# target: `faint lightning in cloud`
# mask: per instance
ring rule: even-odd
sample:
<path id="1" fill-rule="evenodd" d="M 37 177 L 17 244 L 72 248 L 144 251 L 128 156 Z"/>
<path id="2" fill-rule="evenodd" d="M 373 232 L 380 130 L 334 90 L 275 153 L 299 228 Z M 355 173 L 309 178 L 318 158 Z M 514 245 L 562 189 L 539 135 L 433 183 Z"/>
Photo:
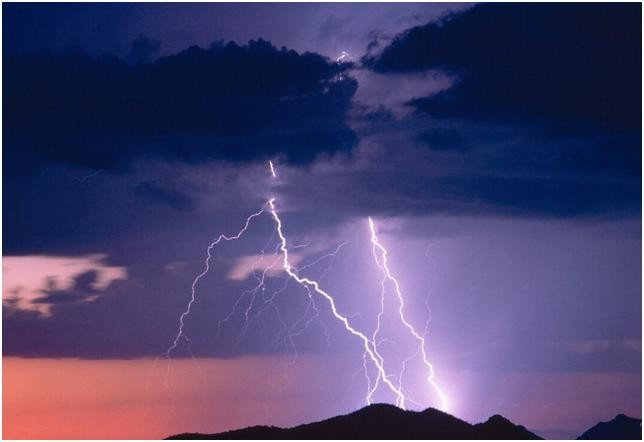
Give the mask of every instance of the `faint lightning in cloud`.
<path id="1" fill-rule="evenodd" d="M 83 183 L 89 179 L 94 177 L 102 173 L 104 171 L 100 170 L 97 170 L 93 172 L 88 174 L 81 177 L 75 178 L 79 183 Z"/>
<path id="2" fill-rule="evenodd" d="M 349 58 L 349 54 L 345 51 L 342 51 L 340 56 L 336 58 L 336 62 L 339 66 L 345 59 Z M 343 80 L 344 78 L 341 72 L 338 77 L 340 79 L 338 80 Z"/>
<path id="3" fill-rule="evenodd" d="M 350 55 L 345 51 L 341 51 L 341 55 L 340 56 L 336 58 L 336 62 L 339 63 L 340 63 L 344 60 L 350 57 Z"/>

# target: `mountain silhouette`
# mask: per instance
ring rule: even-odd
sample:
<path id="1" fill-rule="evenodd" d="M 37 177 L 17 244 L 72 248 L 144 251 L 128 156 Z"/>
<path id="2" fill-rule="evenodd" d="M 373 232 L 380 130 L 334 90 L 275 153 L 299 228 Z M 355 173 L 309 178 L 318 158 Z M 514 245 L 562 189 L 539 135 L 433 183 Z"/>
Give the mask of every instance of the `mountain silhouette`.
<path id="1" fill-rule="evenodd" d="M 187 433 L 172 436 L 168 439 L 332 439 L 499 439 L 542 439 L 524 427 L 516 425 L 499 415 L 492 416 L 486 422 L 473 425 L 441 411 L 431 408 L 419 412 L 413 411 L 406 411 L 392 405 L 384 404 L 374 404 L 349 414 L 333 417 L 322 421 L 301 425 L 291 428 L 283 428 L 271 426 L 255 426 L 242 429 L 213 434 Z"/>
<path id="2" fill-rule="evenodd" d="M 588 430 L 578 437 L 579 440 L 587 440 L 591 439 L 598 440 L 642 440 L 641 420 L 629 417 L 619 413 L 613 420 L 606 422 L 600 422 Z"/>

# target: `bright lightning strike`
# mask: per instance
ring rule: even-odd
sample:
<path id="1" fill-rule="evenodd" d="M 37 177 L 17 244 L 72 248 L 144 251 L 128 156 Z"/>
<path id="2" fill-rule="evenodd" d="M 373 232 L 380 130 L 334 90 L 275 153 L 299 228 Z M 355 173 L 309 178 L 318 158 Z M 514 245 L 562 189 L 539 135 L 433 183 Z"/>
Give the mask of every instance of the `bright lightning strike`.
<path id="1" fill-rule="evenodd" d="M 261 252 L 260 261 L 264 259 L 264 251 L 277 235 L 277 245 L 273 254 L 277 257 L 259 274 L 253 273 L 258 283 L 255 287 L 244 292 L 234 305 L 228 316 L 219 322 L 218 330 L 232 317 L 243 298 L 247 296 L 251 299 L 244 312 L 244 326 L 238 338 L 243 336 L 253 320 L 268 308 L 273 308 L 283 327 L 284 338 L 289 341 L 295 354 L 294 362 L 297 356 L 294 338 L 304 332 L 314 320 L 319 321 L 329 340 L 329 336 L 321 317 L 315 299 L 317 295 L 326 301 L 334 318 L 340 322 L 348 333 L 358 338 L 363 347 L 363 367 L 367 385 L 366 403 L 371 405 L 374 394 L 382 384 L 395 396 L 396 405 L 405 410 L 407 402 L 418 404 L 406 396 L 403 387 L 403 379 L 408 363 L 420 355 L 428 373 L 427 380 L 438 396 L 441 410 L 447 410 L 447 398 L 435 380 L 433 367 L 427 358 L 425 337 L 427 326 L 422 334 L 418 333 L 405 316 L 404 298 L 398 281 L 391 273 L 388 263 L 387 251 L 377 237 L 375 225 L 372 219 L 368 217 L 373 257 L 377 266 L 382 270 L 383 276 L 381 280 L 380 309 L 377 315 L 377 326 L 370 337 L 353 326 L 349 318 L 338 311 L 334 297 L 320 287 L 320 281 L 301 276 L 301 271 L 328 258 L 334 258 L 345 243 L 340 244 L 335 251 L 299 268 L 295 266 L 289 256 L 289 249 L 283 229 L 283 223 L 276 208 L 276 200 L 273 196 L 264 204 L 260 210 L 248 216 L 243 226 L 236 235 L 229 236 L 222 234 L 212 241 L 206 250 L 206 257 L 203 271 L 194 278 L 191 287 L 191 296 L 184 312 L 180 315 L 177 334 L 165 354 L 169 362 L 171 354 L 178 346 L 181 339 L 186 341 L 190 355 L 192 356 L 192 341 L 184 332 L 185 319 L 190 313 L 196 297 L 196 287 L 199 282 L 211 269 L 212 251 L 221 241 L 232 241 L 241 238 L 249 227 L 252 220 L 268 211 L 275 224 L 273 235 Z M 381 344 L 392 341 L 386 338 L 380 338 L 382 318 L 385 312 L 385 298 L 387 291 L 387 283 L 392 284 L 398 305 L 398 313 L 401 322 L 418 344 L 416 351 L 403 360 L 401 369 L 397 376 L 386 372 L 385 359 L 377 350 Z M 303 315 L 289 328 L 282 318 L 274 301 L 277 295 L 284 291 L 289 280 L 293 280 L 305 289 L 309 302 Z M 267 298 L 263 294 L 266 288 L 265 282 L 269 271 L 279 263 L 286 276 L 284 285 Z M 376 379 L 372 382 L 369 372 L 369 360 L 378 373 Z M 273 162 L 269 160 L 268 165 L 271 176 L 276 179 L 277 175 Z M 345 51 L 337 60 L 339 64 L 348 55 Z M 291 245 L 291 250 L 304 246 Z M 259 296 L 261 305 L 255 308 Z M 390 378 L 396 378 L 397 386 Z"/>
<path id="2" fill-rule="evenodd" d="M 447 397 L 434 379 L 434 370 L 432 364 L 430 363 L 426 352 L 425 337 L 417 332 L 405 317 L 404 311 L 405 307 L 403 295 L 398 281 L 392 274 L 389 268 L 386 248 L 380 243 L 376 232 L 375 225 L 371 217 L 368 219 L 371 236 L 372 248 L 374 259 L 379 268 L 383 271 L 384 278 L 392 283 L 398 302 L 398 309 L 400 320 L 418 342 L 418 347 L 424 364 L 427 368 L 428 372 L 427 380 L 433 388 L 438 396 L 440 401 L 440 408 L 443 412 L 447 410 Z M 384 291 L 384 281 L 382 287 Z"/>
<path id="3" fill-rule="evenodd" d="M 365 335 L 351 326 L 347 317 L 338 312 L 334 298 L 325 291 L 321 289 L 317 281 L 304 277 L 300 277 L 289 262 L 286 238 L 283 233 L 282 222 L 275 208 L 275 198 L 271 198 L 268 202 L 269 207 L 276 224 L 276 230 L 281 244 L 280 249 L 282 252 L 284 271 L 294 280 L 307 289 L 311 289 L 327 301 L 335 318 L 341 322 L 349 333 L 357 337 L 362 341 L 365 352 L 376 367 L 380 378 L 397 397 L 397 401 L 404 410 L 404 404 L 405 398 L 403 392 L 390 381 L 384 369 L 382 359 L 375 350 L 373 342 Z"/>

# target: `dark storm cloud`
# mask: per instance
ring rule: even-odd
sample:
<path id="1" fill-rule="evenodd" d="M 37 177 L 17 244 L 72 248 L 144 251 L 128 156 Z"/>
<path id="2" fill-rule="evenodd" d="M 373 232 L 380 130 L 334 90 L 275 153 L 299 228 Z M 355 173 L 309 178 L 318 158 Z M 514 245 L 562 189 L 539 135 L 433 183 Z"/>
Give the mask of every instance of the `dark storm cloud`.
<path id="1" fill-rule="evenodd" d="M 194 204 L 189 196 L 177 190 L 163 187 L 157 183 L 150 181 L 145 181 L 138 184 L 134 190 L 135 194 L 144 202 L 151 202 L 165 204 L 177 210 L 194 211 Z"/>
<path id="2" fill-rule="evenodd" d="M 407 164 L 406 183 L 397 186 L 397 197 L 390 196 L 389 201 L 399 201 L 399 208 L 388 207 L 391 212 L 425 213 L 431 211 L 480 215 L 497 214 L 526 217 L 602 217 L 639 216 L 641 212 L 641 42 L 640 5 L 614 4 L 573 5 L 569 4 L 483 4 L 432 23 L 414 27 L 400 34 L 378 53 L 365 56 L 362 62 L 371 70 L 386 77 L 414 76 L 426 72 L 443 72 L 454 80 L 452 86 L 432 94 L 420 94 L 407 99 L 407 106 L 417 112 L 386 131 L 409 132 L 409 139 L 430 149 L 427 163 L 442 164 L 445 168 L 435 176 Z M 391 135 L 381 136 L 387 145 L 392 143 Z M 381 186 L 389 195 L 394 186 Z"/>
<path id="3" fill-rule="evenodd" d="M 596 128 L 640 130 L 641 121 L 641 4 L 596 4 L 583 6 L 568 4 L 484 4 L 459 14 L 452 15 L 442 21 L 412 28 L 401 34 L 378 55 L 365 58 L 364 62 L 376 71 L 383 73 L 415 72 L 439 68 L 458 78 L 456 86 L 434 96 L 414 99 L 411 103 L 416 109 L 440 117 L 487 121 L 523 122 L 547 119 L 566 124 L 592 126 Z"/>
<path id="4" fill-rule="evenodd" d="M 602 219 L 641 216 L 640 139 L 639 134 L 545 134 L 540 127 L 507 127 L 458 123 L 446 126 L 421 118 L 390 123 L 379 122 L 382 131 L 365 134 L 364 145 L 360 163 L 318 171 L 313 180 L 309 171 L 294 171 L 279 190 L 296 206 L 302 208 L 302 212 L 323 213 L 325 223 L 334 223 L 351 216 L 419 216 L 443 214 L 480 217 L 503 216 L 522 218 L 571 218 Z M 392 155 L 392 146 L 396 146 L 396 154 Z"/>
<path id="5" fill-rule="evenodd" d="M 468 142 L 457 129 L 444 127 L 436 127 L 438 128 L 424 130 L 419 133 L 417 137 L 418 141 L 425 144 L 432 149 L 442 150 L 447 149 L 459 149 L 466 148 Z"/>
<path id="6" fill-rule="evenodd" d="M 134 64 L 138 64 L 151 62 L 155 58 L 159 51 L 161 46 L 161 42 L 156 40 L 152 40 L 145 36 L 142 35 L 133 41 L 130 51 L 126 57 L 127 61 Z"/>
<path id="7" fill-rule="evenodd" d="M 283 48 L 279 50 L 264 40 L 251 41 L 246 45 L 215 43 L 208 49 L 192 47 L 174 55 L 160 58 L 152 63 L 144 61 L 156 47 L 149 40 L 139 39 L 134 46 L 130 62 L 112 57 L 93 57 L 77 53 L 36 53 L 6 55 L 5 60 L 5 140 L 29 165 L 36 158 L 107 170 L 121 170 L 135 159 L 156 157 L 193 162 L 220 159 L 235 161 L 250 161 L 282 154 L 291 163 L 311 162 L 318 154 L 350 150 L 356 140 L 355 134 L 347 125 L 345 116 L 356 88 L 355 80 L 337 75 L 345 68 L 314 53 L 299 54 Z"/>

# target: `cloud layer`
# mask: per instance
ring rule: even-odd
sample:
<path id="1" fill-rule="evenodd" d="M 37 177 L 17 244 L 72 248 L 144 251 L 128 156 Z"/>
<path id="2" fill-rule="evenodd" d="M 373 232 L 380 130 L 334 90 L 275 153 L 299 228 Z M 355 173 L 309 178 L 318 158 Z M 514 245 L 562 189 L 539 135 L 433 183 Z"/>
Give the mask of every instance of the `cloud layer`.
<path id="1" fill-rule="evenodd" d="M 140 55 L 138 65 L 112 57 L 94 57 L 77 53 L 34 53 L 9 55 L 5 61 L 5 105 L 12 110 L 5 119 L 5 140 L 31 165 L 33 157 L 106 170 L 120 170 L 136 159 L 160 158 L 193 162 L 221 159 L 232 161 L 247 161 L 282 155 L 287 161 L 300 164 L 312 161 L 321 152 L 348 151 L 357 139 L 347 124 L 345 116 L 356 88 L 355 81 L 339 74 L 345 67 L 314 53 L 299 54 L 292 50 L 278 49 L 262 39 L 240 46 L 234 43 L 214 43 L 207 49 L 191 47 L 177 54 L 148 62 Z"/>
<path id="2" fill-rule="evenodd" d="M 401 34 L 379 54 L 366 57 L 364 62 L 378 72 L 417 72 L 440 68 L 458 78 L 457 86 L 434 96 L 412 100 L 415 109 L 443 118 L 462 118 L 488 122 L 493 121 L 522 122 L 549 119 L 568 125 L 590 125 L 601 128 L 638 130 L 641 126 L 641 40 L 640 5 L 632 4 L 587 6 L 543 4 L 536 5 L 510 4 L 483 4 L 459 14 L 451 15 L 441 21 L 412 28 Z"/>
<path id="3" fill-rule="evenodd" d="M 23 311 L 37 312 L 43 316 L 51 316 L 53 307 L 59 304 L 86 302 L 93 301 L 115 281 L 127 279 L 127 269 L 120 267 L 107 265 L 103 262 L 106 256 L 98 254 L 78 257 L 50 256 L 8 256 L 3 258 L 3 305 L 8 312 Z"/>

